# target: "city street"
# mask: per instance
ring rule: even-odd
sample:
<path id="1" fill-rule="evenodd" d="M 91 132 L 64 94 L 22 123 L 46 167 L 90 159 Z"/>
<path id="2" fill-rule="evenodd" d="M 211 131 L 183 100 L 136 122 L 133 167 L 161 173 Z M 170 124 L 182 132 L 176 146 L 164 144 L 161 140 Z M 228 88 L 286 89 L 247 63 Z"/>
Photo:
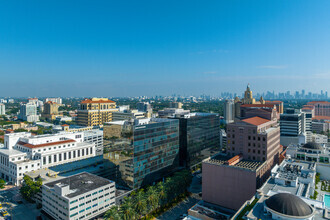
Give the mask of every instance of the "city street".
<path id="1" fill-rule="evenodd" d="M 40 215 L 40 210 L 36 209 L 36 204 L 27 203 L 24 199 L 22 204 L 19 204 L 12 199 L 18 192 L 19 194 L 18 188 L 11 188 L 13 189 L 2 191 L 0 191 L 0 201 L 2 205 L 2 209 L 7 211 L 9 215 L 5 217 L 0 216 L 0 220 L 5 219 L 10 219 L 10 215 L 12 220 L 32 220 L 36 219 L 36 217 Z"/>
<path id="2" fill-rule="evenodd" d="M 157 218 L 157 219 L 162 220 L 172 219 L 171 220 L 179 219 L 180 215 L 187 214 L 188 210 L 199 201 L 202 199 L 199 195 L 201 192 L 202 187 L 201 186 L 201 174 L 197 174 L 199 175 L 194 176 L 192 180 L 192 182 L 188 190 L 188 191 L 192 193 L 192 195 L 180 203 L 178 205 L 167 211 Z"/>

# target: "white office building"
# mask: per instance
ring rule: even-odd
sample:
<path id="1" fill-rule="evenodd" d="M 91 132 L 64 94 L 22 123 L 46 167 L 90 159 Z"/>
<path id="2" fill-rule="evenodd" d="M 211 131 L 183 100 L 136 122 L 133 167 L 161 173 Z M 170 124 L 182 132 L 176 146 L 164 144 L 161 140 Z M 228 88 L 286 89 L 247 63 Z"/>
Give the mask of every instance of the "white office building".
<path id="1" fill-rule="evenodd" d="M 185 115 L 190 114 L 190 110 L 185 110 L 181 108 L 166 108 L 162 110 L 159 110 L 158 112 L 158 116 L 161 118 L 175 117 L 177 115 Z"/>
<path id="2" fill-rule="evenodd" d="M 291 144 L 303 144 L 311 141 L 311 130 L 310 132 L 311 126 L 311 120 L 307 119 L 306 118 L 306 113 L 302 112 L 299 108 L 299 110 L 295 109 L 288 109 L 287 108 L 286 113 L 280 115 L 280 141 L 281 145 L 286 146 L 290 145 Z"/>
<path id="3" fill-rule="evenodd" d="M 1 103 L 0 104 L 0 115 L 5 115 L 6 114 L 5 109 L 5 105 Z"/>
<path id="4" fill-rule="evenodd" d="M 235 113 L 235 109 L 234 100 L 225 100 L 225 104 L 224 115 L 225 122 L 226 124 L 233 123 L 234 121 Z"/>
<path id="5" fill-rule="evenodd" d="M 72 176 L 44 184 L 42 187 L 42 209 L 56 220 L 90 219 L 94 218 L 102 214 L 115 204 L 115 184 L 114 182 L 98 176 L 85 172 L 83 172 Z"/>
<path id="6" fill-rule="evenodd" d="M 84 142 L 88 143 L 92 143 L 95 144 L 95 152 L 96 156 L 101 155 L 103 155 L 103 130 L 95 129 L 91 130 L 85 131 L 82 132 L 84 137 Z"/>
<path id="7" fill-rule="evenodd" d="M 95 143 L 84 141 L 85 137 L 83 132 L 79 133 L 64 133 L 44 135 L 32 136 L 31 133 L 21 132 L 17 133 L 6 134 L 4 138 L 4 146 L 0 150 L 0 178 L 17 185 L 21 184 L 23 179 L 24 173 L 40 169 L 41 168 L 46 168 L 90 158 L 96 156 L 96 148 Z"/>
<path id="8" fill-rule="evenodd" d="M 45 99 L 45 103 L 49 101 L 54 102 L 61 105 L 62 103 L 62 98 L 58 97 L 59 98 L 47 98 Z"/>
<path id="9" fill-rule="evenodd" d="M 123 110 L 125 111 L 113 112 L 112 115 L 112 121 L 119 121 L 135 119 L 143 118 L 145 117 L 145 113 L 144 112 L 140 112 L 137 110 Z"/>
<path id="10" fill-rule="evenodd" d="M 35 122 L 39 121 L 39 115 L 37 115 L 37 108 L 36 104 L 32 103 L 28 103 L 26 104 L 21 104 L 20 109 L 19 116 L 18 114 L 18 119 L 25 121 L 31 122 Z"/>

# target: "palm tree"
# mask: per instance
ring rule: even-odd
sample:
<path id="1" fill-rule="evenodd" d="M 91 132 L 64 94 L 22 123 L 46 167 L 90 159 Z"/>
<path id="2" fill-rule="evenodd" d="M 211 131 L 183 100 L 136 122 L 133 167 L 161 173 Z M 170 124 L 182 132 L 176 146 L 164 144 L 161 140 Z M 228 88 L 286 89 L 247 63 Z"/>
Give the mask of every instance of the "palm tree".
<path id="1" fill-rule="evenodd" d="M 129 196 L 128 198 L 127 196 L 124 202 L 121 206 L 120 211 L 122 215 L 122 219 L 127 220 L 132 220 L 136 219 L 136 217 L 137 213 L 135 211 L 132 197 Z"/>
<path id="2" fill-rule="evenodd" d="M 155 210 L 158 207 L 159 203 L 159 198 L 158 193 L 155 186 L 150 186 L 147 191 L 146 193 L 147 203 L 148 201 L 149 210 L 150 212 Z"/>
<path id="3" fill-rule="evenodd" d="M 121 218 L 119 211 L 119 207 L 115 205 L 116 206 L 113 206 L 106 212 L 104 216 L 106 220 L 120 220 Z"/>
<path id="4" fill-rule="evenodd" d="M 147 204 L 145 194 L 143 190 L 144 189 L 139 189 L 141 190 L 138 190 L 134 197 L 134 206 L 136 211 L 140 218 L 144 215 L 146 214 L 147 210 Z"/>
<path id="5" fill-rule="evenodd" d="M 160 205 L 162 205 L 166 204 L 167 196 L 166 188 L 164 183 L 162 182 L 158 182 L 157 185 L 157 189 L 159 196 L 160 201 Z"/>
<path id="6" fill-rule="evenodd" d="M 169 202 L 175 198 L 176 196 L 175 190 L 177 190 L 174 188 L 177 188 L 173 178 L 172 177 L 168 177 L 165 182 L 166 195 L 167 201 L 168 202 Z"/>

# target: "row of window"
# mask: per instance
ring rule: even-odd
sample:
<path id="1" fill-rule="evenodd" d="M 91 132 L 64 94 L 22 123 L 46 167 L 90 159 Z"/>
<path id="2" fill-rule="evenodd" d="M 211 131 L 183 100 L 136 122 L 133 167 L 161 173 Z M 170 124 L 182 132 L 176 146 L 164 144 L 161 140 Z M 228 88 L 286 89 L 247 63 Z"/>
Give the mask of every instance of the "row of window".
<path id="1" fill-rule="evenodd" d="M 51 162 L 55 163 L 59 161 L 59 162 L 63 160 L 63 161 L 82 156 L 88 155 L 93 153 L 93 151 L 92 146 L 91 148 L 87 148 L 79 150 L 72 151 L 59 154 L 51 155 L 53 156 L 48 156 L 48 164 L 53 163 Z M 43 164 L 47 164 L 47 156 L 44 156 L 43 159 Z M 63 154 L 63 158 L 62 156 Z"/>

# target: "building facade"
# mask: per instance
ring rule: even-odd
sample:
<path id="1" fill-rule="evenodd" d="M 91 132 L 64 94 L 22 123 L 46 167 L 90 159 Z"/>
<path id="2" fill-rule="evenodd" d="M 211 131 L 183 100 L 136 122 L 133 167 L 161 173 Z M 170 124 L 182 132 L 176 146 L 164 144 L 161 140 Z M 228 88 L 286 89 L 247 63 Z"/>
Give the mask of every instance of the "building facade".
<path id="1" fill-rule="evenodd" d="M 47 119 L 48 120 L 55 120 L 57 116 L 61 116 L 63 115 L 59 114 L 58 107 L 59 109 L 60 104 L 56 103 L 57 102 L 48 101 L 44 103 L 44 109 L 42 114 L 41 115 L 42 117 Z"/>
<path id="2" fill-rule="evenodd" d="M 86 99 L 80 102 L 80 108 L 77 113 L 77 121 L 78 125 L 85 126 L 97 126 L 101 125 L 106 122 L 112 121 L 112 112 L 117 111 L 116 107 L 116 103 L 106 98 L 94 98 L 90 99 Z"/>
<path id="3" fill-rule="evenodd" d="M 191 113 L 189 114 L 181 115 L 177 115 L 172 119 L 179 119 L 180 125 L 180 166 L 189 167 L 202 162 L 202 160 L 212 155 L 212 152 L 218 152 L 220 148 L 220 120 L 218 114 L 208 113 Z"/>
<path id="4" fill-rule="evenodd" d="M 0 115 L 5 115 L 6 113 L 5 108 L 5 104 L 0 103 Z"/>
<path id="5" fill-rule="evenodd" d="M 114 182 L 92 174 L 85 172 L 47 183 L 42 186 L 42 209 L 56 220 L 93 219 L 102 214 L 115 204 L 115 184 Z"/>
<path id="6" fill-rule="evenodd" d="M 31 103 L 27 103 L 25 104 L 21 104 L 20 107 L 20 111 L 18 117 L 18 119 L 25 121 L 31 122 L 35 122 L 39 121 L 39 115 L 37 115 L 37 106 L 35 104 Z"/>
<path id="7" fill-rule="evenodd" d="M 330 102 L 326 101 L 311 101 L 313 102 L 308 102 L 307 105 L 310 105 L 315 107 L 315 116 L 329 116 L 330 118 Z"/>
<path id="8" fill-rule="evenodd" d="M 7 181 L 17 185 L 21 184 L 23 179 L 24 173 L 44 168 L 54 167 L 60 165 L 94 157 L 96 156 L 96 148 L 95 143 L 84 142 L 84 133 L 70 133 L 34 136 L 26 132 L 16 133 L 6 134 L 4 138 L 4 147 L 0 149 L 1 164 L 0 169 L 0 176 Z"/>
<path id="9" fill-rule="evenodd" d="M 224 115 L 225 123 L 228 124 L 234 122 L 235 114 L 235 107 L 234 100 L 225 100 L 225 104 Z"/>
<path id="10" fill-rule="evenodd" d="M 311 122 L 312 122 L 310 117 L 300 110 L 294 109 L 288 109 L 287 108 L 286 113 L 280 115 L 281 140 L 281 144 L 285 146 L 287 146 L 290 144 L 298 144 L 305 143 L 311 141 Z"/>
<path id="11" fill-rule="evenodd" d="M 47 98 L 46 97 L 45 102 L 51 101 L 50 102 L 58 103 L 56 104 L 62 105 L 62 98 L 58 97 L 59 98 Z"/>
<path id="12" fill-rule="evenodd" d="M 179 146 L 179 124 L 178 120 L 174 120 L 157 118 L 150 118 L 146 119 L 137 119 L 133 121 L 114 122 L 110 122 L 105 125 L 104 129 L 113 141 L 110 151 L 107 155 L 109 160 L 116 165 L 118 169 L 116 173 L 113 174 L 117 184 L 131 189 L 135 189 L 141 186 L 151 184 L 155 181 L 161 179 L 175 170 L 178 166 Z"/>

